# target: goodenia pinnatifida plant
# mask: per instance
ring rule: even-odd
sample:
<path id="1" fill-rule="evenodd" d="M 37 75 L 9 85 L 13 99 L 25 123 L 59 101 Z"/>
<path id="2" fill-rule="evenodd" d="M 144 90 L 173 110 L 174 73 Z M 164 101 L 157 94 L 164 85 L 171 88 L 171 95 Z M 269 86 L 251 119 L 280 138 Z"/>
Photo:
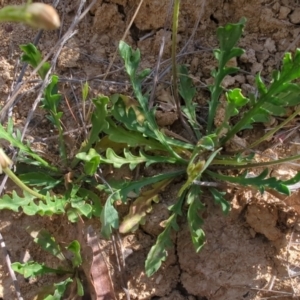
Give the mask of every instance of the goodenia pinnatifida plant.
<path id="1" fill-rule="evenodd" d="M 172 173 L 159 174 L 150 178 L 142 178 L 133 182 L 123 182 L 109 181 L 110 189 L 98 186 L 110 194 L 103 209 L 101 217 L 103 235 L 109 237 L 114 229 L 119 228 L 122 233 L 130 232 L 145 222 L 146 213 L 151 210 L 152 201 L 158 201 L 159 193 L 181 174 L 185 174 L 186 179 L 179 191 L 174 205 L 169 207 L 170 216 L 163 224 L 163 230 L 148 255 L 146 262 L 146 272 L 149 277 L 157 271 L 167 256 L 167 249 L 172 245 L 171 232 L 179 229 L 176 219 L 184 214 L 183 208 L 186 204 L 186 216 L 193 244 L 197 252 L 203 248 L 205 241 L 205 234 L 202 228 L 203 221 L 201 216 L 206 207 L 201 199 L 204 185 L 216 203 L 220 205 L 224 213 L 229 213 L 230 206 L 225 197 L 225 193 L 218 188 L 223 185 L 254 187 L 262 192 L 271 189 L 287 195 L 291 193 L 288 186 L 300 180 L 300 173 L 288 181 L 282 181 L 270 176 L 267 169 L 257 175 L 249 175 L 248 171 L 253 167 L 266 167 L 275 162 L 255 163 L 253 156 L 244 154 L 244 149 L 232 155 L 224 155 L 222 151 L 227 141 L 240 131 L 250 127 L 254 124 L 268 121 L 271 116 L 283 115 L 287 107 L 297 105 L 300 101 L 296 96 L 299 86 L 291 81 L 300 77 L 297 67 L 300 62 L 300 54 L 297 50 L 293 60 L 290 54 L 285 55 L 281 72 L 276 71 L 269 87 L 264 84 L 259 74 L 256 77 L 259 93 L 258 99 L 254 95 L 244 96 L 239 87 L 225 92 L 222 86 L 222 82 L 225 76 L 236 73 L 239 69 L 227 66 L 230 59 L 240 56 L 244 51 L 236 45 L 242 34 L 246 19 L 242 19 L 239 23 L 220 27 L 217 32 L 220 48 L 213 51 L 219 67 L 211 73 L 215 80 L 214 84 L 209 87 L 211 94 L 209 105 L 208 127 L 200 132 L 196 116 L 196 104 L 192 101 L 196 94 L 186 66 L 179 66 L 179 93 L 186 104 L 181 107 L 198 140 L 196 144 L 180 141 L 165 134 L 163 129 L 159 128 L 155 120 L 155 109 L 148 109 L 148 94 L 142 93 L 141 82 L 149 74 L 149 70 L 139 70 L 140 56 L 139 50 L 134 50 L 124 42 L 120 42 L 119 50 L 125 64 L 125 69 L 130 78 L 136 101 L 124 95 L 114 95 L 111 99 L 112 105 L 109 109 L 106 103 L 102 103 L 106 117 L 103 121 L 106 125 L 102 127 L 103 134 L 107 134 L 106 153 L 98 153 L 92 149 L 88 154 L 80 153 L 77 157 L 85 162 L 86 169 L 91 170 L 92 165 L 95 171 L 100 164 L 110 164 L 117 168 L 127 164 L 132 169 L 143 162 L 148 166 L 152 163 L 169 163 L 178 165 L 177 171 Z M 139 196 L 132 202 L 130 211 L 120 224 L 114 202 L 120 200 L 127 202 L 130 191 Z M 216 128 L 213 123 L 222 93 L 226 95 L 226 114 L 220 127 Z M 238 169 L 243 168 L 248 170 L 237 176 L 230 176 L 216 171 L 218 165 Z M 108 142 L 124 143 L 124 153 L 115 153 L 116 146 Z M 239 122 L 232 126 L 231 118 L 239 116 Z M 283 159 L 282 161 L 299 159 L 300 155 Z M 133 154 L 135 145 L 139 145 L 140 153 Z M 149 185 L 146 192 L 141 189 Z M 116 121 L 124 126 L 116 126 Z M 285 122 L 276 128 L 281 128 Z"/>
<path id="2" fill-rule="evenodd" d="M 140 70 L 140 50 L 134 50 L 122 40 L 119 45 L 119 50 L 134 92 L 134 98 L 119 94 L 108 97 L 100 95 L 92 100 L 94 110 L 90 118 L 92 129 L 71 164 L 74 176 L 65 194 L 59 198 L 46 195 L 46 200 L 37 203 L 33 196 L 21 198 L 15 194 L 11 197 L 7 195 L 0 200 L 0 209 L 22 210 L 29 215 L 39 214 L 43 215 L 66 214 L 71 222 L 76 222 L 79 215 L 100 218 L 102 235 L 108 239 L 116 228 L 123 234 L 133 231 L 145 222 L 147 213 L 151 210 L 153 202 L 159 201 L 159 194 L 171 184 L 174 179 L 182 178 L 183 182 L 172 205 L 168 208 L 170 212 L 169 218 L 162 223 L 163 229 L 149 253 L 146 262 L 146 272 L 149 277 L 158 270 L 167 256 L 167 250 L 172 244 L 171 232 L 179 229 L 178 218 L 183 215 L 187 220 L 193 244 L 197 252 L 203 248 L 205 241 L 202 214 L 206 207 L 203 200 L 204 186 L 225 214 L 231 208 L 220 185 L 251 186 L 263 192 L 269 189 L 288 195 L 290 192 L 288 186 L 300 180 L 300 174 L 285 182 L 269 176 L 267 168 L 259 174 L 249 176 L 248 170 L 253 167 L 267 167 L 275 162 L 259 163 L 254 161 L 253 155 L 245 154 L 244 149 L 230 155 L 222 153 L 225 145 L 235 134 L 258 123 L 266 122 L 271 115 L 283 116 L 288 107 L 299 104 L 299 85 L 291 81 L 299 78 L 300 52 L 297 50 L 293 58 L 289 53 L 285 55 L 281 71 L 276 71 L 273 75 L 273 80 L 267 87 L 258 73 L 256 80 L 259 91 L 258 95 L 243 95 L 240 88 L 224 91 L 222 83 L 225 76 L 237 72 L 239 68 L 232 68 L 227 65 L 229 60 L 242 54 L 243 50 L 236 46 L 243 32 L 245 22 L 243 18 L 239 23 L 220 27 L 217 32 L 220 47 L 213 52 L 219 64 L 212 74 L 215 80 L 209 88 L 212 97 L 208 100 L 209 106 L 208 127 L 203 130 L 197 120 L 197 104 L 194 99 L 197 92 L 190 77 L 186 66 L 177 66 L 179 78 L 178 89 L 184 103 L 181 108 L 198 142 L 181 140 L 169 135 L 165 129 L 158 126 L 155 116 L 155 108 L 148 109 L 149 94 L 143 92 L 142 83 L 151 70 Z M 154 164 L 171 166 L 171 170 L 148 177 L 140 177 L 133 181 L 121 180 L 109 180 L 108 184 L 99 184 L 95 179 L 98 174 L 99 167 L 106 164 L 118 169 L 127 165 L 131 171 L 141 165 L 147 167 Z M 0 123 L 0 133 L 14 146 L 18 148 L 40 167 L 55 171 L 56 178 L 43 178 L 43 185 L 54 186 L 63 182 L 63 176 L 32 151 L 29 147 L 22 144 L 9 128 L 8 132 Z M 58 109 L 59 99 L 57 92 L 57 76 L 46 92 L 43 106 L 50 114 L 52 123 L 56 126 L 61 116 Z M 214 120 L 222 93 L 226 95 L 226 113 L 220 126 L 215 129 Z M 26 55 L 24 59 L 34 66 L 40 60 L 39 53 L 30 46 L 23 48 Z M 120 220 L 115 202 L 127 203 L 132 198 L 130 211 L 124 219 Z M 24 181 L 41 183 L 41 176 L 36 172 L 32 174 L 25 174 L 20 176 Z M 109 195 L 102 208 L 99 197 L 93 190 L 101 190 Z M 246 171 L 235 176 L 222 171 L 224 167 L 234 169 L 245 169 Z M 279 160 L 276 163 L 300 158 L 300 155 Z M 286 121 L 278 125 L 273 133 L 283 127 Z M 43 77 L 43 67 L 39 76 Z"/>

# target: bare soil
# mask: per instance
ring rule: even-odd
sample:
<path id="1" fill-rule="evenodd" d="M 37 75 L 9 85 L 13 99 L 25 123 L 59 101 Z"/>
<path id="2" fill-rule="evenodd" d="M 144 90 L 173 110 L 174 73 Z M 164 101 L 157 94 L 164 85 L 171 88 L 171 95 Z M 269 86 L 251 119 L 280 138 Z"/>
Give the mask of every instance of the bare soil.
<path id="1" fill-rule="evenodd" d="M 130 299 L 193 300 L 217 300 L 300 299 L 300 227 L 296 218 L 300 212 L 300 192 L 295 190 L 292 196 L 286 198 L 266 193 L 262 195 L 253 190 L 226 190 L 232 209 L 228 216 L 224 216 L 218 207 L 213 204 L 209 196 L 203 196 L 207 207 L 204 228 L 207 238 L 206 246 L 199 254 L 195 253 L 185 219 L 180 220 L 181 230 L 173 235 L 174 245 L 162 267 L 152 278 L 145 276 L 144 266 L 145 258 L 161 229 L 159 223 L 168 217 L 167 207 L 173 203 L 180 186 L 180 182 L 160 194 L 160 203 L 155 204 L 144 225 L 134 233 L 120 237 L 126 253 L 126 267 L 123 275 L 119 272 L 111 242 L 100 240 L 108 263 L 117 299 L 127 299 L 120 282 L 123 277 L 128 283 Z M 246 92 L 253 90 L 254 76 L 258 71 L 268 81 L 271 77 L 271 72 L 280 66 L 284 52 L 289 51 L 293 52 L 299 45 L 300 4 L 294 0 L 229 0 L 203 1 L 186 0 L 181 2 L 178 42 L 178 51 L 185 47 L 179 62 L 189 64 L 198 92 L 196 100 L 201 108 L 201 114 L 206 115 L 208 95 L 205 86 L 211 82 L 210 72 L 217 65 L 211 50 L 217 47 L 216 30 L 218 26 L 239 21 L 242 16 L 248 19 L 240 45 L 247 52 L 234 63 L 243 70 L 237 75 L 226 78 L 225 88 L 240 87 Z M 76 112 L 76 94 L 80 99 L 81 87 L 79 80 L 90 79 L 91 95 L 110 95 L 115 92 L 131 93 L 127 78 L 123 70 L 120 58 L 116 57 L 110 73 L 104 81 L 103 76 L 114 56 L 118 45 L 138 5 L 140 0 L 99 0 L 78 26 L 76 35 L 70 39 L 60 55 L 55 72 L 62 78 L 69 79 L 60 85 L 63 95 L 64 125 L 68 131 L 79 127 L 72 117 L 68 105 Z M 171 17 L 171 0 L 145 0 L 125 40 L 135 48 L 139 47 L 142 54 L 142 67 L 155 68 L 163 36 L 166 40 L 160 70 L 166 70 L 166 76 L 159 81 L 155 101 L 164 107 L 159 126 L 178 126 L 172 107 L 168 110 L 165 104 L 171 96 L 170 87 Z M 25 228 L 47 228 L 63 245 L 77 238 L 79 230 L 76 224 L 70 224 L 62 217 L 29 217 L 23 214 L 0 211 L 0 229 L 12 261 L 24 262 L 32 259 L 56 268 L 58 261 L 39 248 L 33 241 Z M 4 105 L 22 66 L 19 62 L 20 52 L 19 45 L 32 42 L 37 32 L 20 24 L 0 24 L 0 104 Z M 43 111 L 38 108 L 35 112 L 26 136 L 53 164 L 57 163 L 57 147 L 50 138 L 55 134 Z M 42 287 L 62 279 L 58 276 L 45 276 L 29 281 L 18 275 L 18 280 L 24 300 L 33 299 Z M 29 91 L 29 84 L 21 101 L 15 105 L 12 113 L 17 128 L 22 129 L 36 96 L 36 91 Z M 4 253 L 0 257 L 0 299 L 9 300 L 17 298 L 7 269 Z M 299 153 L 298 147 L 290 143 L 300 138 L 297 131 L 284 145 L 270 147 L 271 143 L 263 149 L 267 157 L 279 157 L 292 153 Z M 63 20 L 62 33 L 69 28 L 78 6 L 78 1 L 60 0 L 57 8 Z M 60 31 L 43 33 L 38 45 L 45 56 L 59 39 Z M 282 178 L 290 178 L 300 167 L 287 165 L 274 169 L 272 174 Z M 246 133 L 242 140 L 255 140 L 266 127 L 262 127 Z M 70 150 L 80 144 L 80 134 L 69 135 Z M 133 176 L 127 169 L 106 176 Z M 99 221 L 88 221 L 83 226 L 92 225 L 96 232 L 99 228 Z M 19 4 L 23 1 L 2 0 L 0 7 L 10 4 Z M 8 182 L 4 193 L 9 193 L 16 188 Z M 195 24 L 201 14 L 201 21 L 196 29 Z M 119 207 L 125 213 L 129 207 Z M 28 67 L 25 79 L 31 74 Z M 153 81 L 144 84 L 151 88 Z M 189 40 L 194 30 L 194 37 Z"/>

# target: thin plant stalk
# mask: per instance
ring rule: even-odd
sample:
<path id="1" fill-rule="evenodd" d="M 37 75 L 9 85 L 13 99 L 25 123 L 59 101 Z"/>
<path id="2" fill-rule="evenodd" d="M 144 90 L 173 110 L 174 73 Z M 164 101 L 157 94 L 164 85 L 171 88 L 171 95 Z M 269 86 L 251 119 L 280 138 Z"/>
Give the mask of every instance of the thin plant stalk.
<path id="1" fill-rule="evenodd" d="M 175 0 L 174 3 L 173 14 L 173 18 L 172 39 L 172 80 L 173 92 L 178 116 L 179 118 L 181 114 L 179 97 L 178 88 L 178 80 L 177 65 L 176 56 L 177 40 L 178 24 L 179 14 L 180 4 L 180 0 Z"/>
<path id="2" fill-rule="evenodd" d="M 213 160 L 211 164 L 209 165 L 222 165 L 227 166 L 225 167 L 229 169 L 236 168 L 234 169 L 252 168 L 263 167 L 277 165 L 285 163 L 288 163 L 300 159 L 300 155 L 294 155 L 296 156 L 291 156 L 284 158 L 276 160 L 266 162 L 254 163 L 247 163 L 245 164 L 244 162 L 240 163 L 230 160 L 221 160 L 217 159 Z"/>
<path id="3" fill-rule="evenodd" d="M 5 168 L 4 167 L 3 171 L 12 181 L 24 191 L 27 192 L 33 196 L 44 201 L 46 201 L 46 197 L 43 195 L 33 190 L 26 185 L 11 171 L 9 167 Z"/>
<path id="4" fill-rule="evenodd" d="M 253 148 L 258 145 L 262 142 L 273 136 L 275 133 L 287 124 L 297 116 L 300 112 L 300 107 L 298 107 L 298 109 L 291 115 L 285 120 L 273 129 L 269 131 L 262 137 L 253 143 L 248 147 L 249 149 Z"/>
<path id="5" fill-rule="evenodd" d="M 176 109 L 178 117 L 181 122 L 183 126 L 189 134 L 190 136 L 194 138 L 194 133 L 185 121 L 181 111 L 181 107 L 180 103 L 178 85 L 178 77 L 177 62 L 176 58 L 177 50 L 176 52 L 177 46 L 177 41 L 178 23 L 180 7 L 180 0 L 174 0 L 173 17 L 172 38 L 172 52 L 171 56 L 172 64 L 172 81 L 173 93 L 175 101 Z"/>
<path id="6" fill-rule="evenodd" d="M 224 144 L 230 140 L 234 135 L 240 131 L 248 124 L 251 119 L 258 111 L 261 107 L 266 101 L 269 96 L 268 94 L 264 94 L 260 99 L 253 107 L 253 108 L 246 113 L 243 117 L 228 133 L 221 141 L 222 144 Z"/>

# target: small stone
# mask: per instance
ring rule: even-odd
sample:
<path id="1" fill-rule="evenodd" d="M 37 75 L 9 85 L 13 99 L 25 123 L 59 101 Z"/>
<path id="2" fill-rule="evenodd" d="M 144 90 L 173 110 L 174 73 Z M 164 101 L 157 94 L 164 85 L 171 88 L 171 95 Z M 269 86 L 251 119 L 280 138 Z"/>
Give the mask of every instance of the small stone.
<path id="1" fill-rule="evenodd" d="M 280 4 L 277 2 L 272 6 L 272 10 L 276 13 L 278 12 L 280 8 Z"/>
<path id="2" fill-rule="evenodd" d="M 263 51 L 258 52 L 256 53 L 257 61 L 260 63 L 262 63 L 268 59 L 270 55 L 267 49 L 264 48 Z"/>
<path id="3" fill-rule="evenodd" d="M 242 54 L 240 58 L 241 62 L 246 63 L 255 63 L 256 61 L 255 51 L 252 49 L 247 50 L 244 54 Z"/>
<path id="4" fill-rule="evenodd" d="M 222 82 L 222 86 L 225 88 L 229 88 L 227 87 L 234 85 L 235 81 L 235 78 L 229 75 L 225 76 L 225 77 Z"/>
<path id="5" fill-rule="evenodd" d="M 259 63 L 255 63 L 255 65 L 254 63 L 251 69 L 251 73 L 253 74 L 257 74 L 257 73 L 262 71 L 263 69 L 263 64 Z"/>
<path id="6" fill-rule="evenodd" d="M 239 83 L 242 84 L 246 82 L 245 76 L 241 74 L 237 74 L 239 75 L 234 76 L 235 80 Z"/>
<path id="7" fill-rule="evenodd" d="M 265 49 L 267 49 L 270 53 L 275 52 L 276 52 L 276 50 L 275 41 L 270 38 L 267 38 L 264 44 Z"/>
<path id="8" fill-rule="evenodd" d="M 196 72 L 198 68 L 199 64 L 199 58 L 197 57 L 193 57 L 193 58 L 190 65 L 190 69 L 192 73 Z"/>
<path id="9" fill-rule="evenodd" d="M 253 84 L 252 85 L 250 84 L 244 83 L 246 84 L 242 84 L 241 87 L 243 91 L 243 93 L 248 94 L 250 93 L 253 94 L 255 93 L 255 88 Z M 248 81 L 249 83 L 249 80 Z"/>
<path id="10" fill-rule="evenodd" d="M 289 17 L 291 23 L 296 24 L 300 24 L 300 8 L 296 8 Z"/>
<path id="11" fill-rule="evenodd" d="M 58 59 L 58 66 L 64 68 L 72 68 L 78 66 L 78 62 L 80 55 L 80 48 L 78 47 L 78 43 L 73 39 L 68 42 L 68 45 L 64 46 Z"/>
<path id="12" fill-rule="evenodd" d="M 288 14 L 291 12 L 291 9 L 287 7 L 283 6 L 281 6 L 279 12 L 278 19 L 283 20 L 283 19 L 287 19 Z"/>
<path id="13" fill-rule="evenodd" d="M 237 58 L 235 57 L 231 58 L 226 64 L 227 67 L 237 67 L 238 66 L 237 62 Z"/>

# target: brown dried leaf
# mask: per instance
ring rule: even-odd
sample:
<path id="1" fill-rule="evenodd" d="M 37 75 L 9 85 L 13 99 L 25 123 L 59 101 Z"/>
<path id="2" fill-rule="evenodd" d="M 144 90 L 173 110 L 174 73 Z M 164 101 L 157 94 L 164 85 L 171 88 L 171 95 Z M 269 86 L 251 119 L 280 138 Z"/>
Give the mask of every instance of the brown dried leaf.
<path id="1" fill-rule="evenodd" d="M 108 268 L 105 261 L 104 257 L 98 243 L 97 236 L 90 226 L 87 233 L 87 244 L 92 250 L 92 263 L 90 269 L 90 275 L 92 278 L 92 283 L 96 296 L 95 300 L 116 300 L 116 299 L 113 287 Z"/>
<path id="2" fill-rule="evenodd" d="M 130 208 L 129 214 L 125 217 L 119 228 L 120 233 L 127 233 L 135 230 L 138 228 L 139 224 L 143 222 L 147 212 L 151 211 L 152 206 L 151 205 L 152 201 L 158 201 L 158 194 L 166 188 L 168 184 L 172 182 L 173 178 L 167 179 L 153 185 L 152 189 L 144 192 L 133 202 Z"/>

